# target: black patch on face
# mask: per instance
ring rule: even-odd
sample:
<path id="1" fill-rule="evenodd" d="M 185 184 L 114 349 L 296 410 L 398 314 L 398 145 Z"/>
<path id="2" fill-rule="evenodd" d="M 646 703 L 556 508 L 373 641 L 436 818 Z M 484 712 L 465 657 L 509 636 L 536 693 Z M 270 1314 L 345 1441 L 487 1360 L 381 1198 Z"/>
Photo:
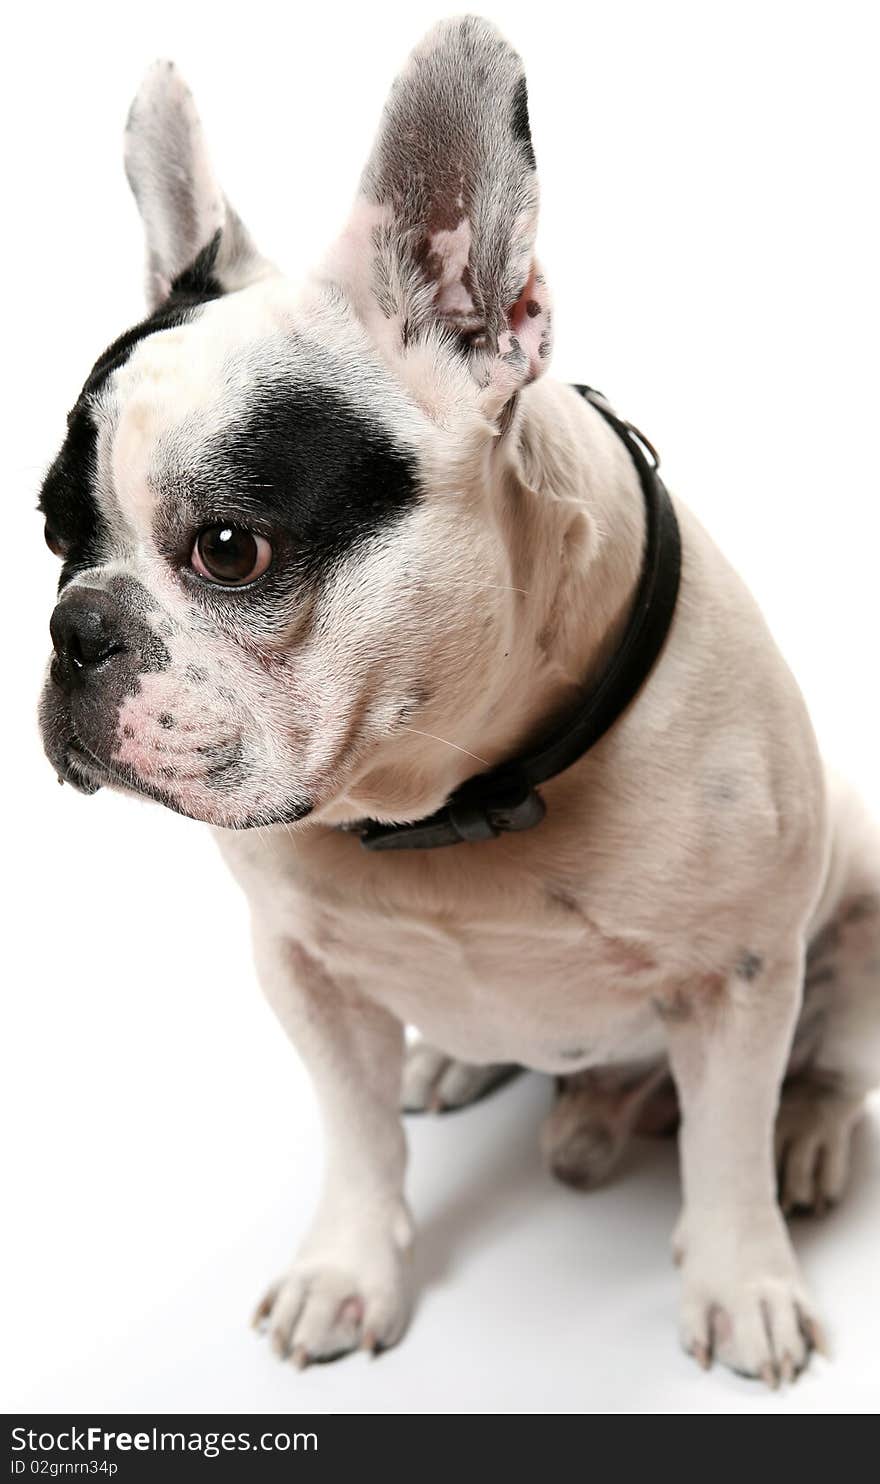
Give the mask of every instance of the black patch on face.
<path id="1" fill-rule="evenodd" d="M 46 531 L 65 553 L 58 590 L 79 571 L 97 562 L 101 543 L 102 523 L 93 494 L 96 457 L 97 429 L 87 405 L 79 400 L 68 416 L 66 438 L 43 483 L 38 507 L 46 517 Z"/>
<path id="2" fill-rule="evenodd" d="M 536 161 L 531 138 L 528 108 L 527 87 L 524 75 L 519 81 L 514 92 L 511 124 L 513 135 L 524 147 L 526 157 L 532 169 L 536 169 Z"/>
<path id="3" fill-rule="evenodd" d="M 287 535 L 289 551 L 276 553 L 278 568 L 304 580 L 321 578 L 352 549 L 403 516 L 420 498 L 415 454 L 397 444 L 389 433 L 359 414 L 332 387 L 313 385 L 271 385 L 257 392 L 255 401 L 211 444 L 197 471 L 184 474 L 196 504 L 209 508 L 220 490 L 232 494 L 237 511 L 249 512 Z M 275 583 L 265 579 L 261 585 L 268 595 Z"/>
<path id="4" fill-rule="evenodd" d="M 188 321 L 198 306 L 220 296 L 224 291 L 213 272 L 220 243 L 219 231 L 188 268 L 175 279 L 167 299 L 154 313 L 114 341 L 95 363 L 68 418 L 67 436 L 43 483 L 38 507 L 46 517 L 47 530 L 66 553 L 59 590 L 76 574 L 100 561 L 103 525 L 94 494 L 97 430 L 91 411 L 94 398 L 112 374 L 128 360 L 135 346 L 149 335 Z"/>
<path id="5" fill-rule="evenodd" d="M 747 982 L 752 982 L 757 978 L 763 967 L 763 958 L 758 954 L 747 949 L 740 957 L 735 970 L 737 976 Z"/>

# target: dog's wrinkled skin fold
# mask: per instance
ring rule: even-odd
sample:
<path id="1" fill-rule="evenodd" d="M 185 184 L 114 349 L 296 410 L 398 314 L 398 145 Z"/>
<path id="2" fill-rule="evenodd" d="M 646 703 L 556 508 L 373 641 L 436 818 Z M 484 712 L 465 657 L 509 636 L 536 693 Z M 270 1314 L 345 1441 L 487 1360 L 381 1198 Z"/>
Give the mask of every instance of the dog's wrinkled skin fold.
<path id="1" fill-rule="evenodd" d="M 686 507 L 677 504 L 685 554 L 679 607 L 662 656 L 637 699 L 590 754 L 544 788 L 548 816 L 535 831 L 444 851 L 367 854 L 343 823 L 425 817 L 469 774 L 512 756 L 571 708 L 615 648 L 638 577 L 643 533 L 642 495 L 624 444 L 572 389 L 544 378 L 553 327 L 547 288 L 535 255 L 537 189 L 521 60 L 488 23 L 470 17 L 441 24 L 422 43 L 395 84 L 347 226 L 318 273 L 295 287 L 259 255 L 216 183 L 190 95 L 170 63 L 155 66 L 134 103 L 126 132 L 126 167 L 146 227 L 149 318 L 95 363 L 42 494 L 49 539 L 65 558 L 42 714 L 45 745 L 58 774 L 88 791 L 110 782 L 210 823 L 252 906 L 257 963 L 267 995 L 311 1070 L 326 1125 L 327 1172 L 320 1208 L 300 1252 L 259 1309 L 278 1350 L 298 1362 L 395 1343 L 409 1318 L 404 1138 L 398 1107 L 469 1102 L 518 1064 L 559 1078 L 560 1096 L 541 1137 L 549 1164 L 567 1181 L 589 1186 L 611 1170 L 631 1129 L 680 1120 L 684 1205 L 675 1245 L 683 1274 L 682 1341 L 693 1355 L 775 1383 L 802 1370 L 821 1335 L 777 1202 L 810 1209 L 838 1198 L 846 1181 L 850 1132 L 880 1067 L 880 845 L 854 797 L 824 776 L 803 702 L 748 593 Z M 244 529 L 272 547 L 269 569 L 243 587 L 216 585 L 192 568 L 194 540 L 211 523 Z M 405 1023 L 426 1038 L 405 1060 Z"/>

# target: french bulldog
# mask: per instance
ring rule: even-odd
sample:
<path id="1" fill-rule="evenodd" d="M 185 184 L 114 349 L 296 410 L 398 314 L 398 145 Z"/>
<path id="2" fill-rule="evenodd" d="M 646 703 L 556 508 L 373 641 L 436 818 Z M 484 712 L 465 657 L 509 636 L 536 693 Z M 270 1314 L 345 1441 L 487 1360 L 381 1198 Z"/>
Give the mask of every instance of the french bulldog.
<path id="1" fill-rule="evenodd" d="M 659 654 L 604 736 L 536 790 L 544 816 L 529 828 L 470 831 L 451 849 L 363 849 L 370 833 L 433 818 L 467 781 L 520 756 L 577 713 L 620 649 L 643 573 L 647 512 L 637 459 L 600 402 L 546 376 L 554 323 L 535 249 L 538 192 L 521 58 L 483 18 L 443 21 L 421 43 L 394 84 L 346 226 L 317 272 L 295 285 L 261 255 L 216 182 L 191 95 L 172 63 L 155 64 L 134 100 L 125 132 L 126 171 L 145 226 L 148 315 L 98 357 L 69 416 L 66 439 L 41 488 L 48 544 L 63 561 L 40 719 L 45 748 L 58 777 L 89 794 L 104 785 L 135 792 L 210 825 L 252 908 L 258 973 L 270 1002 L 310 1070 L 326 1129 L 326 1175 L 318 1211 L 298 1253 L 257 1310 L 277 1350 L 298 1365 L 397 1342 L 412 1308 L 402 1109 L 457 1109 L 523 1066 L 557 1079 L 557 1098 L 540 1137 L 549 1166 L 583 1188 L 609 1176 L 632 1130 L 679 1121 L 684 1208 L 673 1242 L 683 1277 L 680 1336 L 689 1354 L 776 1385 L 802 1371 L 823 1335 L 789 1240 L 783 1211 L 836 1202 L 847 1180 L 851 1132 L 880 1073 L 880 835 L 851 791 L 825 774 L 802 698 L 748 591 L 684 504 L 673 502 L 681 549 L 678 599 Z"/>

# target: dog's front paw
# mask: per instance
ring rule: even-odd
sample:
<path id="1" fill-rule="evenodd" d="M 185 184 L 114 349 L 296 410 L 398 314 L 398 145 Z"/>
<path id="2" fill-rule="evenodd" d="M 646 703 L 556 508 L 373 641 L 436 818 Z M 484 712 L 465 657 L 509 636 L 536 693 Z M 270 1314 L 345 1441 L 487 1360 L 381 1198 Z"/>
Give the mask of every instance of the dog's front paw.
<path id="1" fill-rule="evenodd" d="M 356 1235 L 348 1234 L 344 1242 L 310 1240 L 286 1274 L 271 1286 L 253 1316 L 256 1328 L 267 1331 L 274 1350 L 283 1359 L 290 1358 L 299 1369 L 312 1362 L 332 1360 L 360 1348 L 377 1354 L 397 1343 L 406 1328 L 411 1308 L 407 1245 L 391 1236 L 383 1238 L 371 1233 L 359 1241 Z"/>
<path id="2" fill-rule="evenodd" d="M 681 1339 L 685 1350 L 707 1369 L 715 1358 L 739 1374 L 760 1379 L 774 1389 L 783 1381 L 792 1381 L 805 1369 L 813 1350 L 824 1351 L 822 1331 L 797 1271 L 795 1260 L 780 1244 L 774 1242 L 763 1257 L 753 1249 L 747 1259 L 728 1246 L 726 1262 L 723 1253 L 712 1263 L 712 1277 L 688 1240 L 684 1253 L 684 1290 L 681 1314 Z"/>

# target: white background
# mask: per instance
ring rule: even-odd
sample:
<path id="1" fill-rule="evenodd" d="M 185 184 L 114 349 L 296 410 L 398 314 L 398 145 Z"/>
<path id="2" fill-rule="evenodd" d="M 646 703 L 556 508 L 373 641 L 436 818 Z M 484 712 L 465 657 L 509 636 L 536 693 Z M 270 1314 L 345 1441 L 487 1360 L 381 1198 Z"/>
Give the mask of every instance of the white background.
<path id="1" fill-rule="evenodd" d="M 7 33 L 3 133 L 7 145 L 4 331 L 4 816 L 6 827 L 3 1125 L 9 1142 L 3 1264 L 3 1408 L 381 1411 L 874 1411 L 880 1402 L 876 1246 L 880 1207 L 880 1120 L 864 1127 L 850 1202 L 820 1225 L 798 1224 L 797 1245 L 832 1334 L 835 1358 L 777 1397 L 718 1370 L 705 1377 L 678 1352 L 668 1239 L 678 1204 L 673 1146 L 642 1143 L 609 1190 L 579 1198 L 541 1174 L 534 1135 L 550 1089 L 532 1077 L 467 1114 L 411 1124 L 412 1199 L 421 1230 L 422 1299 L 404 1346 L 374 1363 L 361 1356 L 299 1375 L 246 1329 L 249 1312 L 305 1224 L 319 1179 L 319 1134 L 306 1079 L 254 987 L 244 907 L 204 828 L 105 792 L 89 801 L 58 787 L 40 752 L 34 718 L 56 573 L 32 505 L 78 387 L 99 349 L 141 313 L 141 234 L 120 166 L 121 124 L 142 70 L 155 55 L 174 55 L 195 89 L 224 184 L 265 251 L 296 272 L 317 257 L 343 221 L 388 84 L 405 53 L 440 12 L 433 4 L 198 5 L 19 7 Z M 668 481 L 693 506 L 752 584 L 809 699 L 824 748 L 879 808 L 877 662 L 878 517 L 877 42 L 871 4 L 554 3 L 494 5 L 492 13 L 526 57 L 544 210 L 539 248 L 556 300 L 556 375 L 595 383 L 661 447 Z"/>

